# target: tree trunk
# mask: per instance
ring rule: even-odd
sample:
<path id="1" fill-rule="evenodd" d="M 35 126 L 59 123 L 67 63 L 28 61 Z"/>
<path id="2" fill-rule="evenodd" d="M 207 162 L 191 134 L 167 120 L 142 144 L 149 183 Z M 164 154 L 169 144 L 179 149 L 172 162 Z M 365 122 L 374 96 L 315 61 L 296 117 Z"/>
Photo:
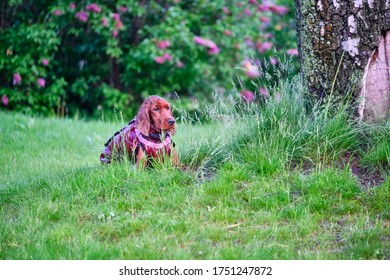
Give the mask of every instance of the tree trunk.
<path id="1" fill-rule="evenodd" d="M 301 66 L 301 72 L 307 89 L 321 99 L 332 94 L 346 95 L 353 90 L 353 97 L 359 105 L 358 111 L 360 118 L 370 122 L 377 122 L 388 118 L 390 107 L 390 0 L 356 0 L 352 1 L 342 0 L 295 0 L 297 21 L 298 44 Z M 358 89 L 354 83 L 355 80 L 359 81 Z"/>

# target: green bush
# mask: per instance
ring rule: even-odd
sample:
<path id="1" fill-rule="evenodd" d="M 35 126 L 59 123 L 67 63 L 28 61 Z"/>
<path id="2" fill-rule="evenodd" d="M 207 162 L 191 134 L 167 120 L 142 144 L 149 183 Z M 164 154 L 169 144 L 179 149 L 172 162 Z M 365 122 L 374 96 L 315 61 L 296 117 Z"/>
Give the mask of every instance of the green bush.
<path id="1" fill-rule="evenodd" d="M 296 55 L 293 5 L 291 0 L 286 6 L 277 5 L 277 1 L 232 1 L 222 0 L 182 1 L 178 0 L 152 1 L 119 0 L 109 1 L 50 1 L 12 0 L 1 6 L 3 17 L 0 32 L 0 84 L 1 108 L 50 115 L 84 115 L 101 116 L 102 110 L 111 111 L 115 110 L 130 115 L 145 96 L 153 94 L 168 96 L 176 95 L 204 100 L 210 98 L 213 92 L 223 93 L 232 89 L 232 78 L 236 87 L 246 91 L 247 97 L 251 99 L 258 89 L 252 85 L 251 79 L 261 79 L 267 70 L 272 76 L 272 65 L 278 65 L 278 60 L 274 56 L 275 50 L 282 55 Z"/>

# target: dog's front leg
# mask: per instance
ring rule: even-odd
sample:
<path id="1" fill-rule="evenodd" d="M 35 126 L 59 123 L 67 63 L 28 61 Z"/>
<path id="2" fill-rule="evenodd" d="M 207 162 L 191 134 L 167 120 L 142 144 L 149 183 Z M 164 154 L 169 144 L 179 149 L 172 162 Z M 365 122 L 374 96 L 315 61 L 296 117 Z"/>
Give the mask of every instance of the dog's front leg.
<path id="1" fill-rule="evenodd" d="M 146 154 L 141 147 L 140 147 L 136 155 L 136 166 L 142 168 L 142 169 L 146 168 L 147 162 L 147 158 Z"/>

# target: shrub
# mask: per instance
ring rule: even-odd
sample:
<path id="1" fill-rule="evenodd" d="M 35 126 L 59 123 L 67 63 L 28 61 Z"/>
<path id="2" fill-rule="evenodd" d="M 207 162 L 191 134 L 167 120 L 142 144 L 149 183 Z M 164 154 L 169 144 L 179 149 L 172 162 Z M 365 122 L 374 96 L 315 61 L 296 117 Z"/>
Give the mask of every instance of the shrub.
<path id="1" fill-rule="evenodd" d="M 0 31 L 1 40 L 0 75 L 2 106 L 11 110 L 30 111 L 47 115 L 65 115 L 69 114 L 100 115 L 102 110 L 115 110 L 130 114 L 139 100 L 150 94 L 166 95 L 175 92 L 180 96 L 203 99 L 210 97 L 213 91 L 221 93 L 231 88 L 231 76 L 237 85 L 245 90 L 254 91 L 251 80 L 266 74 L 257 70 L 259 65 L 274 65 L 279 63 L 273 56 L 274 49 L 283 54 L 296 54 L 292 2 L 287 7 L 278 5 L 276 1 L 198 1 L 148 1 L 122 0 L 108 1 L 98 0 L 93 2 L 49 1 L 13 0 L 4 4 L 2 9 L 5 16 Z"/>

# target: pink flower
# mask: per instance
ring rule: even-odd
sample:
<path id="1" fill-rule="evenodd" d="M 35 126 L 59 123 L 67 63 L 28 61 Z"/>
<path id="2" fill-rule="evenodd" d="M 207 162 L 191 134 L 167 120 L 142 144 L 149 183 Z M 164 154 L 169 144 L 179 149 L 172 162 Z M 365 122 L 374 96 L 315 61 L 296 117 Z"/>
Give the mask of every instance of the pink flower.
<path id="1" fill-rule="evenodd" d="M 112 13 L 112 17 L 113 17 L 115 21 L 119 21 L 120 19 L 120 15 L 117 13 Z"/>
<path id="2" fill-rule="evenodd" d="M 102 26 L 107 26 L 108 25 L 108 21 L 107 18 L 102 18 L 101 22 Z"/>
<path id="3" fill-rule="evenodd" d="M 20 85 L 22 80 L 22 79 L 19 73 L 14 73 L 13 78 L 13 85 Z"/>
<path id="4" fill-rule="evenodd" d="M 46 66 L 49 64 L 49 60 L 47 59 L 42 59 L 42 63 L 45 67 Z"/>
<path id="5" fill-rule="evenodd" d="M 57 16 L 61 16 L 62 15 L 62 11 L 58 9 L 57 9 L 52 13 Z"/>
<path id="6" fill-rule="evenodd" d="M 95 13 L 100 13 L 102 9 L 101 8 L 101 7 L 94 3 L 92 3 L 86 6 L 86 10 L 91 11 Z"/>
<path id="7" fill-rule="evenodd" d="M 163 64 L 165 62 L 165 58 L 163 56 L 159 56 L 154 59 L 156 63 L 161 64 Z"/>
<path id="8" fill-rule="evenodd" d="M 3 95 L 1 99 L 2 104 L 5 106 L 7 106 L 9 102 L 9 98 L 5 95 Z"/>
<path id="9" fill-rule="evenodd" d="M 223 12 L 226 14 L 230 14 L 230 12 L 229 8 L 225 6 L 224 8 L 223 6 Z"/>
<path id="10" fill-rule="evenodd" d="M 258 4 L 257 0 L 249 0 L 249 2 L 248 0 L 249 4 L 255 5 L 259 5 Z"/>
<path id="11" fill-rule="evenodd" d="M 244 12 L 247 16 L 251 16 L 252 15 L 252 11 L 251 13 L 250 9 L 246 8 L 244 11 Z"/>
<path id="12" fill-rule="evenodd" d="M 259 17 L 260 21 L 264 22 L 265 23 L 270 23 L 271 19 L 270 21 L 270 18 L 266 17 L 261 16 L 263 17 Z"/>
<path id="13" fill-rule="evenodd" d="M 176 65 L 177 68 L 183 68 L 185 66 L 183 62 L 180 60 L 178 60 L 175 65 Z"/>
<path id="14" fill-rule="evenodd" d="M 170 54 L 166 53 L 164 53 L 163 56 L 164 60 L 171 61 L 172 60 L 172 56 Z"/>
<path id="15" fill-rule="evenodd" d="M 241 90 L 240 93 L 241 99 L 247 103 L 253 102 L 255 98 L 255 96 L 253 92 L 249 90 Z"/>
<path id="16" fill-rule="evenodd" d="M 259 89 L 261 95 L 266 98 L 269 98 L 270 96 L 267 89 L 264 87 L 263 87 Z"/>
<path id="17" fill-rule="evenodd" d="M 243 3 L 242 2 L 238 2 L 236 5 L 239 7 L 242 7 L 243 5 Z"/>
<path id="18" fill-rule="evenodd" d="M 112 35 L 115 39 L 117 37 L 119 33 L 118 32 L 117 30 L 113 30 L 112 33 Z"/>
<path id="19" fill-rule="evenodd" d="M 270 57 L 270 63 L 271 65 L 275 65 L 278 64 L 278 59 L 273 57 Z"/>
<path id="20" fill-rule="evenodd" d="M 207 39 L 197 36 L 194 37 L 194 42 L 200 45 L 210 48 L 217 48 L 217 45 L 211 40 Z"/>
<path id="21" fill-rule="evenodd" d="M 273 44 L 270 42 L 263 42 L 265 43 L 260 43 L 256 44 L 256 46 L 258 50 L 259 53 L 263 53 L 269 50 L 273 47 Z"/>
<path id="22" fill-rule="evenodd" d="M 171 46 L 171 42 L 168 40 L 164 40 L 162 41 L 158 41 L 157 43 L 157 47 L 162 50 L 167 48 Z"/>
<path id="23" fill-rule="evenodd" d="M 269 9 L 274 13 L 282 15 L 287 14 L 289 10 L 287 7 L 283 6 L 274 5 L 270 5 Z"/>
<path id="24" fill-rule="evenodd" d="M 118 29 L 122 29 L 123 27 L 123 22 L 119 20 L 115 21 L 115 28 Z"/>
<path id="25" fill-rule="evenodd" d="M 38 78 L 37 82 L 38 86 L 43 87 L 45 87 L 45 79 L 43 78 Z"/>
<path id="26" fill-rule="evenodd" d="M 75 17 L 81 21 L 83 22 L 87 22 L 88 20 L 88 13 L 84 11 L 79 11 L 81 12 L 76 13 Z"/>
<path id="27" fill-rule="evenodd" d="M 219 53 L 219 49 L 218 47 L 212 40 L 203 38 L 198 36 L 195 36 L 194 38 L 194 42 L 200 45 L 204 46 L 208 48 L 208 53 L 211 54 L 215 54 Z"/>
<path id="28" fill-rule="evenodd" d="M 126 6 L 122 6 L 120 7 L 119 7 L 118 11 L 119 9 L 119 11 L 124 13 L 128 11 L 128 8 Z"/>
<path id="29" fill-rule="evenodd" d="M 245 70 L 245 74 L 250 78 L 256 78 L 260 76 L 260 73 L 258 67 L 252 63 L 249 59 L 247 59 L 242 63 L 243 67 Z"/>
<path id="30" fill-rule="evenodd" d="M 209 54 L 218 54 L 220 50 L 218 49 L 220 48 L 217 47 L 213 48 L 209 48 L 208 53 Z"/>
<path id="31" fill-rule="evenodd" d="M 76 4 L 74 3 L 70 3 L 69 7 L 72 11 L 73 10 L 76 8 Z"/>
<path id="32" fill-rule="evenodd" d="M 231 30 L 225 30 L 224 33 L 224 35 L 229 36 L 233 35 L 232 34 Z"/>
<path id="33" fill-rule="evenodd" d="M 299 54 L 297 49 L 290 49 L 288 50 L 287 51 L 287 55 L 296 56 L 300 55 Z"/>
<path id="34" fill-rule="evenodd" d="M 258 6 L 258 11 L 261 12 L 266 12 L 270 11 L 270 6 L 265 4 L 262 4 Z"/>

